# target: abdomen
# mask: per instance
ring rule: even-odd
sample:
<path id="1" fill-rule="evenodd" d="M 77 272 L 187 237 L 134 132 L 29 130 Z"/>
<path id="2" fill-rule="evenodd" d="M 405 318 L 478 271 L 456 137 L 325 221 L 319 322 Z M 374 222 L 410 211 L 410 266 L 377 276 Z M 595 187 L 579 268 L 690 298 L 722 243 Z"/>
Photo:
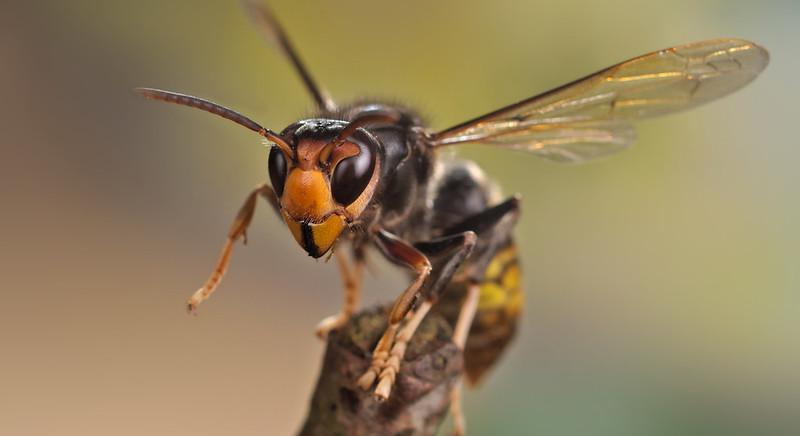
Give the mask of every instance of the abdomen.
<path id="1" fill-rule="evenodd" d="M 465 373 L 470 384 L 477 384 L 491 367 L 496 364 L 514 337 L 523 305 L 524 297 L 521 286 L 521 276 L 516 245 L 510 240 L 494 253 L 479 284 L 480 290 L 478 306 L 465 346 L 464 355 Z M 446 287 L 436 310 L 442 313 L 454 325 L 466 294 L 467 282 L 465 278 L 457 278 Z"/>

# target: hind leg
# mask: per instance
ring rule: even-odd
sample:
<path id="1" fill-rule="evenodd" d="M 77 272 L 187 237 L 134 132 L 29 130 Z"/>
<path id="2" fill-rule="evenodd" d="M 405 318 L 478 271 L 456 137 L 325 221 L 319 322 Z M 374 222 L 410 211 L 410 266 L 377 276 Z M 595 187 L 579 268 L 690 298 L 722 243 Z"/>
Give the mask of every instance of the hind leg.
<path id="1" fill-rule="evenodd" d="M 453 336 L 453 341 L 463 353 L 468 333 L 476 312 L 480 293 L 480 287 L 476 284 L 470 284 L 455 326 Z M 465 420 L 461 403 L 463 382 L 460 378 L 451 392 L 451 401 L 450 410 L 454 427 L 453 436 L 461 436 L 465 434 Z"/>
<path id="2" fill-rule="evenodd" d="M 519 212 L 519 198 L 511 197 L 506 201 L 475 215 L 471 216 L 451 227 L 448 231 L 460 231 L 469 230 L 474 231 L 479 235 L 480 241 L 473 259 L 468 267 L 467 274 L 468 278 L 467 291 L 463 301 L 454 328 L 453 341 L 463 352 L 477 310 L 481 292 L 480 282 L 484 278 L 487 267 L 501 245 L 510 239 L 510 234 Z M 450 410 L 453 420 L 453 435 L 464 435 L 466 426 L 462 405 L 463 380 L 459 380 L 451 392 L 451 403 Z"/>

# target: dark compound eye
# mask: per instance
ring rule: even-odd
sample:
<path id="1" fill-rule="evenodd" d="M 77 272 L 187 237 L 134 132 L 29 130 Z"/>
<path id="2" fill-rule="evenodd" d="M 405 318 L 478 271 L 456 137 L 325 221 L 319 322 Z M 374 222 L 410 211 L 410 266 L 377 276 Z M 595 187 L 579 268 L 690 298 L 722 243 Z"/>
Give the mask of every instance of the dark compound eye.
<path id="1" fill-rule="evenodd" d="M 360 154 L 344 159 L 336 165 L 332 178 L 332 193 L 334 198 L 338 203 L 346 206 L 355 201 L 364 190 L 370 181 L 375 165 L 375 157 L 371 149 L 363 145 L 359 145 Z"/>
<path id="2" fill-rule="evenodd" d="M 273 146 L 270 152 L 268 160 L 268 167 L 271 183 L 274 191 L 277 197 L 281 197 L 283 192 L 287 171 L 287 162 L 284 154 L 277 146 Z"/>

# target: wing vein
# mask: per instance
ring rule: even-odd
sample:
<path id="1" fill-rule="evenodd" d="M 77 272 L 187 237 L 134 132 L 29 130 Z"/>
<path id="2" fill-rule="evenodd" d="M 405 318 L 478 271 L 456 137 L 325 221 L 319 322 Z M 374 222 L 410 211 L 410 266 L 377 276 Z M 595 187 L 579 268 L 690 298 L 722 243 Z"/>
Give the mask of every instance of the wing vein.
<path id="1" fill-rule="evenodd" d="M 677 46 L 634 58 L 562 86 L 431 135 L 431 145 L 438 146 L 470 142 L 482 142 L 509 148 L 530 150 L 552 160 L 575 162 L 601 157 L 629 146 L 636 139 L 631 121 L 672 113 L 697 106 L 734 92 L 752 81 L 767 65 L 769 58 L 767 51 L 752 42 L 734 39 L 718 39 Z"/>

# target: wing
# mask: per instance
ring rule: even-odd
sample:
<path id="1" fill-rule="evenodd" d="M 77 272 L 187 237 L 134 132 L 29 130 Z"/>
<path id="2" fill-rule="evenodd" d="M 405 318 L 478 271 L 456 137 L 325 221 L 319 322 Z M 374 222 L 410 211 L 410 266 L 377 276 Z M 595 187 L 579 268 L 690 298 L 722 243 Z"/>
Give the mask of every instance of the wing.
<path id="1" fill-rule="evenodd" d="M 553 161 L 577 162 L 607 155 L 624 149 L 635 141 L 635 132 L 630 121 L 684 110 L 724 96 L 744 86 L 755 78 L 767 65 L 770 56 L 766 50 L 751 42 L 733 39 L 719 39 L 678 46 L 634 58 L 555 89 L 508 106 L 432 135 L 431 143 L 436 146 L 472 142 L 482 143 L 529 151 Z"/>

